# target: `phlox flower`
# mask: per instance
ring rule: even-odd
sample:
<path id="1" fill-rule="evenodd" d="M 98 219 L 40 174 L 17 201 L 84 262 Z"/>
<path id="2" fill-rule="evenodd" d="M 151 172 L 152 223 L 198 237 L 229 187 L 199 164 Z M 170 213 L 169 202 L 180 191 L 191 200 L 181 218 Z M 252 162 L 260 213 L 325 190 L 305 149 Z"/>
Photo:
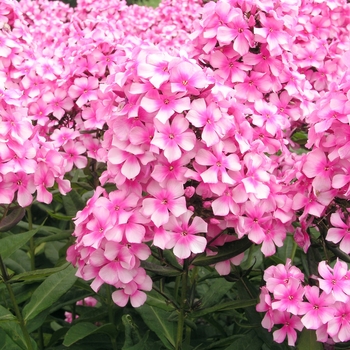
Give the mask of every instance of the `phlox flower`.
<path id="1" fill-rule="evenodd" d="M 73 140 L 69 140 L 66 144 L 62 145 L 65 152 L 64 155 L 65 160 L 66 158 L 66 162 L 65 171 L 67 172 L 71 171 L 74 165 L 79 169 L 85 168 L 87 164 L 88 161 L 86 157 L 81 154 L 85 153 L 86 149 L 82 142 L 74 142 Z"/>
<path id="2" fill-rule="evenodd" d="M 167 159 L 162 153 L 158 158 L 151 175 L 152 178 L 160 183 L 166 182 L 170 180 L 177 180 L 178 182 L 185 183 L 186 181 L 185 173 L 186 173 L 188 169 L 186 166 L 191 160 L 191 156 L 190 152 L 187 152 L 178 159 L 174 161 L 170 162 Z"/>
<path id="3" fill-rule="evenodd" d="M 241 83 L 237 83 L 234 88 L 235 88 L 235 96 L 239 99 L 243 101 L 247 101 L 252 102 L 259 100 L 263 98 L 263 93 L 271 92 L 271 86 L 272 88 L 271 80 L 270 76 L 266 73 L 251 71 L 250 70 L 250 74 L 246 76 L 245 80 Z"/>
<path id="4" fill-rule="evenodd" d="M 216 103 L 212 102 L 207 105 L 206 101 L 201 98 L 195 100 L 192 102 L 190 111 L 186 115 L 186 119 L 190 121 L 195 127 L 199 128 L 203 128 L 201 136 L 203 141 L 205 142 L 208 147 L 210 147 L 218 143 L 221 139 L 231 127 L 231 123 L 222 114 Z"/>
<path id="5" fill-rule="evenodd" d="M 31 204 L 33 199 L 32 195 L 36 189 L 34 182 L 33 176 L 31 176 L 26 173 L 22 172 L 16 173 L 9 173 L 5 174 L 0 182 L 0 193 L 1 191 L 0 200 L 1 203 L 11 203 L 13 199 L 15 194 L 17 193 L 17 202 L 21 207 L 25 207 Z M 5 199 L 7 193 L 11 194 L 9 200 Z"/>
<path id="6" fill-rule="evenodd" d="M 275 324 L 283 324 L 282 328 L 279 329 L 273 332 L 273 339 L 278 343 L 282 343 L 287 336 L 289 346 L 294 346 L 297 339 L 297 334 L 296 330 L 300 331 L 303 329 L 303 325 L 300 320 L 299 316 L 292 315 L 288 312 L 278 312 L 274 314 L 274 318 Z"/>
<path id="7" fill-rule="evenodd" d="M 189 129 L 189 124 L 187 120 L 181 114 L 177 114 L 170 124 L 168 120 L 164 124 L 156 120 L 154 121 L 156 129 L 154 136 L 151 142 L 151 144 L 156 146 L 163 151 L 164 156 L 171 162 L 175 161 L 181 158 L 182 153 L 181 149 L 184 151 L 191 151 L 194 147 L 196 142 L 196 138 L 194 133 Z"/>
<path id="8" fill-rule="evenodd" d="M 350 291 L 350 281 L 347 277 L 348 268 L 346 263 L 341 261 L 338 259 L 335 264 L 333 269 L 323 261 L 319 262 L 318 271 L 321 277 L 322 278 L 318 278 L 319 283 L 319 287 L 328 294 L 332 294 L 336 300 L 346 303 L 349 299 Z"/>
<path id="9" fill-rule="evenodd" d="M 46 203 L 47 204 L 51 203 L 53 197 L 51 192 L 50 192 L 46 189 L 49 188 L 53 186 L 55 182 L 55 177 L 53 171 L 46 164 L 42 163 L 39 163 L 35 173 L 34 174 L 34 183 L 36 187 L 37 191 L 36 199 L 40 202 Z"/>
<path id="10" fill-rule="evenodd" d="M 150 291 L 152 288 L 152 281 L 150 277 L 146 273 L 144 269 L 138 268 L 136 274 L 133 278 L 133 280 L 126 284 L 121 283 L 117 283 L 114 287 L 123 288 L 112 293 L 112 299 L 118 306 L 123 307 L 128 303 L 129 299 L 133 307 L 138 307 L 144 304 L 147 298 L 146 294 L 142 291 Z"/>
<path id="11" fill-rule="evenodd" d="M 348 302 L 336 301 L 333 306 L 334 308 L 334 314 L 331 320 L 328 321 L 327 332 L 332 337 L 335 342 L 344 342 L 350 340 L 350 306 Z"/>
<path id="12" fill-rule="evenodd" d="M 291 260 L 287 258 L 286 265 L 280 264 L 276 266 L 271 266 L 267 268 L 264 272 L 264 279 L 266 282 L 266 286 L 268 290 L 272 293 L 278 285 L 283 284 L 289 284 L 292 279 L 296 279 L 300 284 L 304 279 L 304 275 L 298 267 L 291 265 Z"/>
<path id="13" fill-rule="evenodd" d="M 147 197 L 143 199 L 142 206 L 143 207 L 142 212 L 145 216 L 150 217 L 153 223 L 158 227 L 168 222 L 169 218 L 169 210 L 176 218 L 187 211 L 186 204 L 186 200 L 184 196 L 184 189 L 182 184 L 172 180 L 167 183 L 165 188 L 161 187 L 157 182 L 151 181 L 147 187 L 147 191 L 152 198 Z"/>
<path id="14" fill-rule="evenodd" d="M 242 56 L 248 52 L 249 48 L 253 46 L 254 35 L 250 30 L 248 23 L 244 19 L 243 14 L 241 10 L 237 8 L 238 9 L 232 9 L 230 13 L 230 18 L 227 26 L 219 26 L 217 33 L 217 39 L 220 43 L 225 45 L 230 44 L 233 40 L 233 49 L 237 52 Z"/>
<path id="15" fill-rule="evenodd" d="M 288 35 L 284 28 L 284 22 L 282 19 L 278 19 L 276 14 L 274 11 L 270 11 L 268 18 L 264 12 L 259 12 L 259 20 L 263 26 L 260 28 L 254 28 L 255 40 L 259 42 L 267 42 L 269 51 L 270 51 L 271 55 L 276 56 L 282 53 L 281 47 L 285 47 L 288 43 Z"/>
<path id="16" fill-rule="evenodd" d="M 97 78 L 91 76 L 89 77 L 82 77 L 74 79 L 74 84 L 70 86 L 68 90 L 68 94 L 73 100 L 77 99 L 76 103 L 80 108 L 89 101 L 97 100 L 98 96 L 97 94 L 97 90 L 99 86 L 99 82 Z"/>
<path id="17" fill-rule="evenodd" d="M 223 82 L 229 81 L 233 83 L 243 82 L 247 74 L 246 71 L 248 71 L 250 67 L 244 63 L 238 62 L 239 55 L 234 52 L 233 57 L 229 57 L 219 50 L 215 50 L 210 57 L 210 62 L 213 68 L 217 68 L 215 71 L 215 75 L 221 78 Z"/>
<path id="18" fill-rule="evenodd" d="M 261 127 L 264 125 L 267 131 L 273 136 L 275 136 L 278 129 L 285 129 L 287 125 L 283 117 L 278 115 L 276 106 L 270 104 L 263 100 L 255 101 L 254 107 L 258 114 L 253 114 L 252 119 L 254 125 Z"/>
<path id="19" fill-rule="evenodd" d="M 208 83 L 206 76 L 203 71 L 200 67 L 192 63 L 184 61 L 177 64 L 171 68 L 170 72 L 170 76 L 169 80 L 172 92 L 186 92 L 189 94 L 196 95 L 200 94 L 198 89 L 203 89 Z"/>
<path id="20" fill-rule="evenodd" d="M 259 302 L 256 306 L 256 311 L 261 312 L 265 312 L 264 318 L 263 319 L 261 323 L 263 327 L 269 331 L 271 331 L 271 330 L 274 325 L 274 314 L 277 312 L 272 309 L 271 304 L 271 296 L 269 292 L 266 287 L 261 287 L 261 289 L 259 297 Z"/>
<path id="21" fill-rule="evenodd" d="M 335 162 L 329 161 L 325 153 L 320 149 L 315 149 L 308 153 L 302 170 L 307 177 L 313 179 L 312 184 L 316 191 L 328 191 L 331 187 L 331 179 L 333 175 L 335 166 Z"/>
<path id="22" fill-rule="evenodd" d="M 201 172 L 200 176 L 205 183 L 217 183 L 220 181 L 224 183 L 230 184 L 234 184 L 234 180 L 228 174 L 227 170 L 238 171 L 242 168 L 238 156 L 235 154 L 230 154 L 226 156 L 224 152 L 224 142 L 220 142 L 212 146 L 212 152 L 205 149 L 200 149 L 197 154 L 195 158 L 196 162 L 200 165 L 209 166 L 205 171 Z"/>
<path id="23" fill-rule="evenodd" d="M 281 284 L 274 287 L 273 293 L 274 299 L 272 302 L 272 310 L 286 311 L 291 313 L 295 315 L 301 314 L 300 309 L 300 305 L 303 300 L 304 290 L 299 281 L 295 279 L 290 279 L 289 284 Z"/>
<path id="24" fill-rule="evenodd" d="M 260 155 L 256 153 L 247 153 L 244 157 L 244 162 L 248 170 L 246 176 L 241 180 L 244 186 L 247 193 L 252 193 L 257 197 L 255 198 L 261 199 L 268 198 L 269 194 L 270 194 L 270 190 L 269 186 L 264 183 L 270 181 L 270 175 L 264 169 L 264 158 Z"/>
<path id="25" fill-rule="evenodd" d="M 324 292 L 320 293 L 319 287 L 315 286 L 305 286 L 304 289 L 306 298 L 309 302 L 304 302 L 300 304 L 300 315 L 304 315 L 300 320 L 307 329 L 317 329 L 332 319 L 333 319 L 334 311 L 332 307 L 335 300 L 334 300 L 333 296 Z"/>
<path id="26" fill-rule="evenodd" d="M 193 212 L 188 210 L 178 217 L 170 216 L 169 221 L 163 225 L 164 229 L 172 232 L 172 239 L 173 251 L 176 257 L 180 259 L 185 259 L 189 257 L 193 253 L 198 254 L 204 252 L 207 242 L 205 238 L 201 236 L 195 235 L 198 233 L 206 233 L 208 226 L 206 222 L 201 218 L 196 216 L 191 220 Z"/>
<path id="27" fill-rule="evenodd" d="M 164 124 L 166 123 L 175 112 L 180 113 L 190 109 L 190 99 L 188 96 L 184 96 L 184 93 L 171 93 L 169 86 L 163 88 L 162 86 L 161 95 L 158 90 L 151 90 L 141 99 L 140 106 L 149 113 L 156 112 L 155 117 Z"/>
<path id="28" fill-rule="evenodd" d="M 71 110 L 74 104 L 72 99 L 69 97 L 67 97 L 67 93 L 64 89 L 60 88 L 58 88 L 53 92 L 49 91 L 47 92 L 42 96 L 42 100 L 47 104 L 49 109 L 49 113 L 53 113 L 54 116 L 59 120 L 64 116 L 65 112 Z"/>
<path id="29" fill-rule="evenodd" d="M 327 233 L 326 240 L 330 241 L 336 244 L 340 242 L 339 248 L 347 254 L 350 254 L 350 217 L 347 218 L 346 223 L 343 221 L 341 215 L 339 211 L 331 214 L 330 220 L 331 224 L 335 227 L 330 227 Z"/>

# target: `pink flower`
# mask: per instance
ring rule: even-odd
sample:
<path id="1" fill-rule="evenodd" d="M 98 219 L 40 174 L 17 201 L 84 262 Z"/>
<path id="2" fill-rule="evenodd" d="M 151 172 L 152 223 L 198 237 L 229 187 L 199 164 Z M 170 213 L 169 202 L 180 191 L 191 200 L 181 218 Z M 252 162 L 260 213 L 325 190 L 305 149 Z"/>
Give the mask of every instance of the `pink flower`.
<path id="1" fill-rule="evenodd" d="M 140 106 L 150 113 L 156 112 L 155 117 L 164 124 L 166 123 L 175 112 L 180 113 L 190 109 L 190 98 L 182 93 L 172 93 L 168 85 L 162 88 L 162 95 L 156 90 L 151 90 L 143 97 L 141 101 Z"/>
<path id="2" fill-rule="evenodd" d="M 186 114 L 186 119 L 190 121 L 195 127 L 199 128 L 203 128 L 202 133 L 202 139 L 208 147 L 212 146 L 218 143 L 220 140 L 230 128 L 230 124 L 229 120 L 222 116 L 222 114 L 220 110 L 214 102 L 211 102 L 208 106 L 204 99 L 197 99 L 192 102 L 190 111 Z"/>
<path id="3" fill-rule="evenodd" d="M 226 156 L 223 151 L 224 147 L 224 142 L 220 142 L 217 144 L 212 146 L 213 154 L 209 151 L 204 149 L 200 149 L 197 154 L 195 159 L 198 164 L 206 166 L 209 166 L 209 168 L 199 174 L 205 183 L 217 183 L 221 181 L 228 184 L 234 184 L 234 180 L 231 178 L 227 172 L 227 169 L 234 171 L 237 171 L 241 169 L 241 165 L 238 156 L 235 154 L 230 154 Z"/>
<path id="4" fill-rule="evenodd" d="M 196 138 L 194 133 L 189 129 L 189 124 L 187 120 L 180 114 L 173 119 L 170 125 L 168 120 L 164 124 L 156 120 L 154 122 L 156 127 L 156 131 L 154 136 L 151 142 L 151 144 L 156 146 L 163 151 L 164 156 L 171 162 L 175 161 L 181 158 L 182 154 L 181 148 L 184 151 L 191 151 L 194 147 Z"/>
<path id="5" fill-rule="evenodd" d="M 273 291 L 274 299 L 272 303 L 272 310 L 286 311 L 291 313 L 295 315 L 301 314 L 300 305 L 303 299 L 304 291 L 303 287 L 299 284 L 301 283 L 295 279 L 291 279 L 288 284 L 277 285 Z"/>
<path id="6" fill-rule="evenodd" d="M 147 198 L 143 199 L 142 208 L 143 206 L 143 214 L 150 218 L 157 227 L 163 225 L 169 221 L 169 210 L 176 218 L 187 211 L 186 204 L 186 200 L 184 196 L 184 190 L 183 185 L 175 181 L 169 181 L 166 188 L 162 188 L 157 182 L 153 181 L 147 186 L 147 191 L 153 198 Z"/>
<path id="7" fill-rule="evenodd" d="M 334 311 L 332 307 L 331 307 L 335 301 L 332 295 L 322 292 L 320 296 L 320 291 L 318 287 L 314 286 L 304 286 L 305 296 L 308 301 L 300 304 L 300 314 L 306 314 L 300 320 L 307 329 L 318 329 L 324 324 L 333 319 Z"/>
<path id="8" fill-rule="evenodd" d="M 254 36 L 249 27 L 246 21 L 244 20 L 242 11 L 238 8 L 230 10 L 230 17 L 228 22 L 228 26 L 221 26 L 218 28 L 217 37 L 218 41 L 222 44 L 227 45 L 234 41 L 233 46 L 234 50 L 242 56 L 248 52 L 249 48 L 253 46 L 253 40 Z"/>
<path id="9" fill-rule="evenodd" d="M 282 328 L 279 329 L 273 332 L 273 339 L 278 343 L 282 343 L 287 336 L 289 346 L 294 346 L 297 338 L 296 330 L 301 331 L 303 327 L 303 325 L 300 320 L 299 316 L 292 315 L 287 312 L 279 312 L 274 315 L 275 324 L 283 324 Z"/>
<path id="10" fill-rule="evenodd" d="M 170 217 L 168 222 L 163 225 L 164 229 L 172 232 L 172 240 L 174 249 L 173 250 L 175 255 L 180 259 L 185 259 L 189 257 L 193 253 L 198 254 L 204 252 L 207 242 L 205 238 L 201 236 L 195 235 L 198 233 L 206 233 L 208 225 L 202 218 L 195 216 L 189 224 L 191 218 L 194 213 L 192 211 L 188 210 L 177 218 L 173 216 Z"/>
<path id="11" fill-rule="evenodd" d="M 344 342 L 350 340 L 350 305 L 346 302 L 336 301 L 334 304 L 334 314 L 331 320 L 329 320 L 327 330 L 328 334 L 332 337 L 335 342 Z"/>
<path id="12" fill-rule="evenodd" d="M 76 103 L 80 108 L 89 101 L 97 100 L 97 90 L 99 86 L 99 82 L 97 78 L 89 76 L 88 78 L 84 77 L 74 79 L 74 84 L 70 86 L 68 90 L 68 94 L 73 100 L 77 98 Z"/>
<path id="13" fill-rule="evenodd" d="M 320 288 L 328 294 L 332 294 L 336 300 L 346 303 L 349 299 L 350 291 L 350 281 L 347 277 L 347 273 L 348 271 L 346 263 L 341 261 L 337 259 L 333 269 L 323 261 L 320 262 L 318 268 L 319 273 L 322 278 L 318 278 Z"/>
<path id="14" fill-rule="evenodd" d="M 350 252 L 350 216 L 347 219 L 345 224 L 343 220 L 339 211 L 331 214 L 330 222 L 334 227 L 329 228 L 327 233 L 326 240 L 330 241 L 334 243 L 340 243 L 339 248 L 349 255 Z"/>

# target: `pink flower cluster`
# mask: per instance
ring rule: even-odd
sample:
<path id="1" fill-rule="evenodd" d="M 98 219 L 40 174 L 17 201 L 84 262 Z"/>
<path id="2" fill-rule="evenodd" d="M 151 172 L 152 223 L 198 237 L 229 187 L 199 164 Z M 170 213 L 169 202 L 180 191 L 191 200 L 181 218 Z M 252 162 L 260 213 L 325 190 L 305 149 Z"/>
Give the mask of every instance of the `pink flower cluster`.
<path id="1" fill-rule="evenodd" d="M 80 1 L 74 10 L 58 2 L 24 0 L 20 3 L 4 0 L 0 15 L 0 204 L 9 204 L 16 200 L 23 208 L 35 199 L 47 203 L 53 199 L 50 190 L 56 183 L 62 195 L 69 191 L 71 170 L 87 167 L 89 157 L 103 172 L 99 179 L 99 185 L 83 210 L 76 214 L 75 243 L 68 251 L 68 260 L 78 266 L 78 276 L 91 281 L 96 292 L 104 282 L 114 286 L 113 300 L 122 307 L 130 300 L 133 306 L 141 306 L 153 284 L 141 265 L 150 255 L 150 246 L 172 250 L 180 262 L 200 254 L 215 255 L 219 246 L 246 236 L 268 257 L 283 245 L 287 233 L 292 233 L 296 241 L 306 251 L 310 244 L 309 228 L 323 215 L 331 226 L 326 238 L 349 253 L 347 212 L 343 202 L 349 198 L 350 168 L 349 71 L 350 7 L 345 0 L 321 2 L 316 0 L 245 1 L 223 0 L 202 5 L 199 1 L 164 1 L 156 10 L 126 5 L 124 1 Z M 220 274 L 229 274 L 231 263 L 239 264 L 243 255 L 215 265 Z M 307 146 L 310 150 L 300 149 L 295 141 L 298 131 L 309 131 Z M 113 184 L 116 188 L 107 193 L 102 186 Z"/>
<path id="2" fill-rule="evenodd" d="M 256 308 L 259 312 L 266 312 L 261 325 L 270 331 L 274 328 L 273 337 L 276 342 L 282 343 L 287 336 L 289 346 L 294 346 L 297 338 L 296 330 L 301 331 L 304 327 L 316 331 L 317 340 L 324 343 L 329 342 L 344 342 L 350 340 L 350 272 L 346 263 L 339 260 L 336 261 L 333 268 L 324 261 L 320 262 L 318 266 L 319 277 L 314 276 L 315 281 L 314 285 L 305 285 L 304 280 L 304 274 L 296 267 L 291 265 L 289 258 L 285 265 L 270 266 L 264 273 L 265 286 L 261 288 L 260 301 Z"/>

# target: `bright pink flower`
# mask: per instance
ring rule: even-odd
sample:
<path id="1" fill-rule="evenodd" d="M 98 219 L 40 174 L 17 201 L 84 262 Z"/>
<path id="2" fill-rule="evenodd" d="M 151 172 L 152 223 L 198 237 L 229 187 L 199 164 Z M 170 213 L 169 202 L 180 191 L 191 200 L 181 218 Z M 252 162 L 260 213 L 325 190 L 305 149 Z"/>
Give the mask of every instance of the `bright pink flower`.
<path id="1" fill-rule="evenodd" d="M 88 78 L 84 77 L 74 79 L 74 84 L 70 86 L 68 90 L 68 94 L 73 100 L 77 99 L 76 103 L 80 108 L 89 101 L 97 100 L 97 90 L 99 86 L 99 82 L 97 78 L 89 76 Z"/>
<path id="2" fill-rule="evenodd" d="M 197 95 L 199 94 L 199 89 L 203 89 L 207 84 L 208 86 L 208 81 L 204 72 L 199 66 L 189 62 L 185 61 L 178 64 L 171 68 L 169 81 L 171 86 L 171 91 L 175 93 L 180 92 L 187 92 L 188 94 Z"/>
<path id="3" fill-rule="evenodd" d="M 143 199 L 143 214 L 151 218 L 154 224 L 158 227 L 168 222 L 169 218 L 169 210 L 176 218 L 187 211 L 186 204 L 186 200 L 184 196 L 183 197 L 184 191 L 183 185 L 175 181 L 169 181 L 166 188 L 162 188 L 157 182 L 153 181 L 147 186 L 147 191 L 153 198 L 147 198 Z"/>
<path id="4" fill-rule="evenodd" d="M 250 71 L 250 74 L 246 76 L 244 82 L 235 84 L 235 89 L 236 93 L 235 95 L 239 100 L 253 102 L 259 100 L 263 98 L 263 94 L 266 93 L 271 92 L 272 85 L 271 83 L 271 79 L 267 73 L 256 72 L 254 71 Z"/>
<path id="5" fill-rule="evenodd" d="M 335 301 L 334 305 L 334 314 L 331 320 L 328 321 L 328 325 L 327 330 L 328 334 L 332 337 L 335 342 L 345 342 L 350 340 L 350 306 L 348 302 Z"/>
<path id="6" fill-rule="evenodd" d="M 190 109 L 190 98 L 182 93 L 178 93 L 176 94 L 171 92 L 169 86 L 162 88 L 162 94 L 159 93 L 158 90 L 151 90 L 143 97 L 141 101 L 140 106 L 150 113 L 157 112 L 155 117 L 164 124 L 166 123 L 175 112 L 180 113 Z"/>
<path id="7" fill-rule="evenodd" d="M 187 120 L 180 114 L 176 115 L 171 124 L 167 120 L 164 124 L 156 120 L 154 121 L 156 129 L 155 134 L 151 142 L 151 144 L 156 146 L 163 151 L 164 156 L 171 162 L 175 161 L 181 158 L 182 154 L 182 150 L 185 151 L 190 151 L 194 148 L 196 140 L 195 134 L 189 129 L 189 124 Z"/>
<path id="8" fill-rule="evenodd" d="M 222 116 L 222 114 L 216 103 L 212 102 L 208 105 L 204 99 L 197 99 L 192 102 L 190 111 L 187 113 L 186 118 L 188 120 L 197 128 L 203 128 L 202 133 L 202 139 L 208 147 L 212 146 L 218 143 L 223 136 L 224 136 L 231 126 L 229 120 Z"/>
<path id="9" fill-rule="evenodd" d="M 201 236 L 195 235 L 198 233 L 206 233 L 208 225 L 202 218 L 196 216 L 191 220 L 194 213 L 192 211 L 188 210 L 177 218 L 170 216 L 169 221 L 162 226 L 167 230 L 172 232 L 172 240 L 174 249 L 173 250 L 175 255 L 180 259 L 185 259 L 189 257 L 193 253 L 198 254 L 204 252 L 207 242 L 205 238 Z"/>
<path id="10" fill-rule="evenodd" d="M 300 315 L 306 314 L 301 318 L 301 320 L 304 326 L 308 329 L 317 329 L 332 319 L 333 319 L 334 311 L 332 307 L 331 307 L 335 301 L 332 295 L 324 293 L 323 291 L 320 295 L 320 289 L 316 286 L 304 286 L 305 296 L 308 301 L 301 303 L 300 308 Z"/>
<path id="11" fill-rule="evenodd" d="M 300 331 L 303 329 L 303 325 L 301 322 L 299 317 L 291 314 L 287 312 L 279 312 L 274 314 L 275 324 L 283 324 L 282 328 L 279 329 L 273 332 L 273 339 L 278 343 L 282 343 L 287 336 L 289 346 L 294 346 L 297 339 L 297 335 L 296 330 Z"/>
<path id="12" fill-rule="evenodd" d="M 329 228 L 327 233 L 326 240 L 330 241 L 337 244 L 341 241 L 339 246 L 341 250 L 348 254 L 350 253 L 350 217 L 347 218 L 346 223 L 343 221 L 339 211 L 331 214 L 330 222 L 334 227 Z"/>
<path id="13" fill-rule="evenodd" d="M 231 178 L 227 172 L 227 170 L 238 171 L 242 168 L 238 156 L 235 154 L 230 154 L 226 156 L 223 151 L 224 147 L 224 142 L 220 142 L 217 144 L 212 146 L 212 153 L 209 151 L 204 149 L 200 149 L 197 154 L 195 159 L 198 164 L 206 166 L 209 166 L 209 168 L 199 174 L 205 183 L 217 183 L 220 181 L 224 183 L 230 184 L 234 184 L 234 180 Z"/>
<path id="14" fill-rule="evenodd" d="M 67 97 L 67 91 L 61 88 L 57 88 L 53 93 L 50 91 L 46 92 L 42 97 L 43 101 L 48 104 L 49 108 L 49 112 L 52 112 L 55 117 L 60 120 L 64 116 L 65 112 L 71 110 L 74 104 L 72 99 L 69 97 Z"/>
<path id="15" fill-rule="evenodd" d="M 320 149 L 314 149 L 307 155 L 306 160 L 303 167 L 303 171 L 305 175 L 309 178 L 313 178 L 312 185 L 316 191 L 328 191 L 331 187 L 331 179 L 333 175 L 334 171 L 335 162 L 330 162 L 327 157 L 325 153 Z"/>
<path id="16" fill-rule="evenodd" d="M 318 270 L 321 277 L 322 278 L 318 278 L 319 283 L 319 287 L 328 294 L 332 294 L 337 301 L 345 302 L 345 303 L 349 300 L 350 290 L 350 281 L 347 276 L 348 269 L 346 263 L 339 260 L 337 260 L 333 269 L 323 261 L 319 262 Z"/>
<path id="17" fill-rule="evenodd" d="M 230 18 L 227 26 L 219 26 L 217 34 L 217 39 L 221 44 L 226 45 L 230 44 L 233 40 L 233 49 L 237 52 L 242 56 L 248 52 L 249 48 L 253 46 L 254 35 L 250 30 L 248 24 L 244 19 L 242 11 L 237 8 L 231 10 L 230 14 Z"/>

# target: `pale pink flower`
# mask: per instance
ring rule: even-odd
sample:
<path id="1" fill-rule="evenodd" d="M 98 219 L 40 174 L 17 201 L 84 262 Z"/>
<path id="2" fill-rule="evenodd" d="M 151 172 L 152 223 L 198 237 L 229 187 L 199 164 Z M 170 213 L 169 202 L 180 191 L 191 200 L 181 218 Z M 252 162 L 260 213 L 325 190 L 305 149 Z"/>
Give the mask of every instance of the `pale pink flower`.
<path id="1" fill-rule="evenodd" d="M 186 200 L 184 196 L 184 190 L 183 185 L 175 181 L 169 181 L 166 188 L 162 188 L 157 182 L 153 181 L 147 186 L 147 192 L 154 198 L 147 198 L 143 199 L 142 208 L 143 206 L 143 214 L 150 218 L 157 227 L 163 225 L 168 222 L 169 218 L 169 210 L 176 218 L 187 211 L 186 204 Z"/>
<path id="2" fill-rule="evenodd" d="M 82 77 L 74 79 L 74 84 L 70 86 L 68 90 L 68 94 L 73 100 L 77 99 L 76 104 L 80 107 L 88 102 L 88 101 L 97 100 L 98 96 L 97 94 L 97 90 L 99 86 L 99 82 L 97 78 L 89 76 L 91 77 Z"/>
<path id="3" fill-rule="evenodd" d="M 195 216 L 193 219 L 192 217 L 194 213 L 189 210 L 184 213 L 178 217 L 170 216 L 169 221 L 162 226 L 168 231 L 172 232 L 172 242 L 174 249 L 173 249 L 175 256 L 181 259 L 185 259 L 189 257 L 193 253 L 197 254 L 199 253 L 203 253 L 206 247 L 207 242 L 205 238 L 195 234 L 201 233 L 206 234 L 208 225 L 202 218 Z"/>
<path id="4" fill-rule="evenodd" d="M 163 151 L 164 156 L 171 162 L 175 161 L 181 158 L 183 151 L 190 151 L 194 148 L 196 140 L 195 134 L 189 129 L 189 123 L 181 114 L 177 114 L 170 124 L 168 120 L 164 124 L 156 120 L 154 121 L 156 129 L 155 134 L 151 142 L 151 144 L 156 146 Z"/>
<path id="5" fill-rule="evenodd" d="M 350 281 L 347 277 L 348 268 L 346 263 L 341 261 L 338 258 L 333 269 L 323 261 L 319 262 L 318 271 L 321 277 L 322 278 L 318 278 L 319 283 L 319 287 L 328 294 L 332 294 L 337 301 L 345 302 L 345 303 L 349 300 L 350 290 Z"/>
<path id="6" fill-rule="evenodd" d="M 297 339 L 297 334 L 296 330 L 300 331 L 303 329 L 303 325 L 300 320 L 299 316 L 292 315 L 288 312 L 279 312 L 274 314 L 275 324 L 283 324 L 282 328 L 279 329 L 273 332 L 273 339 L 278 343 L 282 343 L 287 336 L 289 346 L 294 346 Z"/>
<path id="7" fill-rule="evenodd" d="M 347 254 L 350 254 L 350 217 L 347 218 L 346 223 L 342 220 L 341 214 L 338 210 L 337 212 L 331 214 L 330 220 L 331 224 L 335 227 L 330 227 L 327 233 L 326 240 L 330 241 L 336 244 L 340 242 L 339 248 Z"/>
<path id="8" fill-rule="evenodd" d="M 304 302 L 300 304 L 300 315 L 304 315 L 300 320 L 307 329 L 317 329 L 332 319 L 333 319 L 334 311 L 332 307 L 334 300 L 333 296 L 324 292 L 320 293 L 319 287 L 315 286 L 305 286 L 304 289 L 306 298 L 309 302 Z"/>

